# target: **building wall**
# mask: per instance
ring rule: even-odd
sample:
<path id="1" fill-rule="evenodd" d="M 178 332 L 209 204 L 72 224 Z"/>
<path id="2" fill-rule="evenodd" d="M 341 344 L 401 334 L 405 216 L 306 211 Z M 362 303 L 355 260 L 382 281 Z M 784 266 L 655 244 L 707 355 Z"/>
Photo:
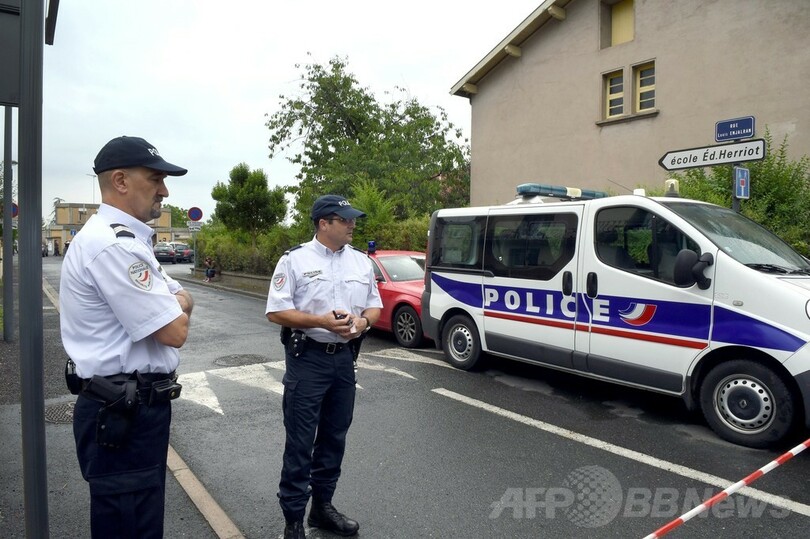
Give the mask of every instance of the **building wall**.
<path id="1" fill-rule="evenodd" d="M 566 6 L 566 20 L 548 22 L 521 45 L 522 57 L 506 59 L 478 83 L 478 93 L 471 97 L 472 133 L 471 205 L 499 204 L 513 200 L 517 183 L 533 182 L 608 190 L 616 194 L 641 186 L 662 187 L 667 174 L 657 163 L 667 151 L 713 145 L 716 121 L 754 115 L 758 138 L 768 129 L 777 145 L 788 135 L 789 153 L 794 159 L 810 153 L 810 110 L 806 86 L 810 78 L 810 0 L 677 0 L 635 0 L 635 38 L 630 42 L 600 50 L 600 0 L 574 0 Z M 656 62 L 656 113 L 628 121 L 604 122 L 602 78 L 605 73 L 624 68 L 626 107 L 632 82 L 632 66 L 651 60 Z"/>
<path id="2" fill-rule="evenodd" d="M 54 208 L 54 220 L 43 229 L 43 245 L 47 246 L 50 253 L 63 252 L 65 243 L 70 242 L 74 235 L 78 233 L 90 217 L 98 211 L 99 204 L 69 203 L 57 203 Z M 171 210 L 162 207 L 160 217 L 147 223 L 155 230 L 154 241 L 173 241 L 178 238 L 177 229 L 173 229 L 171 225 Z M 187 228 L 185 234 L 188 235 Z"/>

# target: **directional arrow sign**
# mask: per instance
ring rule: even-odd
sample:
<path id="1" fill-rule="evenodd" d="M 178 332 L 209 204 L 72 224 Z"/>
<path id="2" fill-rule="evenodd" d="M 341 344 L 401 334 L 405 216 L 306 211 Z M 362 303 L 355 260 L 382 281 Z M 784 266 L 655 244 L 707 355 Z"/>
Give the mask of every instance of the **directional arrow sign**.
<path id="1" fill-rule="evenodd" d="M 695 148 L 668 152 L 659 160 L 659 165 L 668 171 L 711 166 L 732 163 L 737 163 L 760 160 L 764 159 L 766 147 L 764 139 L 753 139 L 743 142 Z"/>

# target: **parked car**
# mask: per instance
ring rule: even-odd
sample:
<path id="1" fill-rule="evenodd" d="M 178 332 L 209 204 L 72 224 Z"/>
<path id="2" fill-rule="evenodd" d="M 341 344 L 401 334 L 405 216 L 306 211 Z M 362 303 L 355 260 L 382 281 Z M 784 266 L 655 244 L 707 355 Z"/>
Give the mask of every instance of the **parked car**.
<path id="1" fill-rule="evenodd" d="M 153 250 L 156 259 L 160 262 L 164 262 L 169 261 L 173 264 L 176 264 L 177 260 L 177 256 L 174 247 L 171 243 L 165 242 L 159 242 L 154 245 Z"/>
<path id="2" fill-rule="evenodd" d="M 194 262 L 194 251 L 188 245 L 181 243 L 173 243 L 175 251 L 176 262 Z"/>
<path id="3" fill-rule="evenodd" d="M 398 343 L 403 347 L 412 348 L 418 347 L 424 338 L 421 321 L 421 299 L 424 288 L 425 254 L 420 252 L 412 251 L 382 250 L 377 251 L 369 250 L 369 256 L 372 261 L 383 305 L 380 318 L 373 328 L 393 333 Z"/>

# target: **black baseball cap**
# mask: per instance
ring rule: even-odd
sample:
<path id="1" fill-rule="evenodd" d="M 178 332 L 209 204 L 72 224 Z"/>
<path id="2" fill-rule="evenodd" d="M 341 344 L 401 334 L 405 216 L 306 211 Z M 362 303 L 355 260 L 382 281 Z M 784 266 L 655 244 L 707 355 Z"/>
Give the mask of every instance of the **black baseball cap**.
<path id="1" fill-rule="evenodd" d="M 163 172 L 171 176 L 181 176 L 187 173 L 187 169 L 169 163 L 162 158 L 154 146 L 142 138 L 126 136 L 120 136 L 109 141 L 99 152 L 95 159 L 93 170 L 97 174 L 110 170 L 136 167 L 141 166 Z"/>
<path id="2" fill-rule="evenodd" d="M 357 209 L 353 208 L 347 199 L 338 195 L 323 195 L 314 202 L 311 215 L 312 219 L 319 219 L 328 215 L 335 214 L 346 219 L 351 219 L 361 217 L 366 217 L 365 213 Z"/>

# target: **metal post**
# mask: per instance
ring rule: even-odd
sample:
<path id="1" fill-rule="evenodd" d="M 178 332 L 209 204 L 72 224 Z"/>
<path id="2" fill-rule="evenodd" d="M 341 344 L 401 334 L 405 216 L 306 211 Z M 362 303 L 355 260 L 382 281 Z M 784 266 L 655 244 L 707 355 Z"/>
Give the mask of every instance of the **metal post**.
<path id="1" fill-rule="evenodd" d="M 43 364 L 42 262 L 41 258 L 42 180 L 42 119 L 44 31 L 45 21 L 43 0 L 23 0 L 21 7 L 21 66 L 18 152 L 23 181 L 18 182 L 19 200 L 19 314 L 22 443 L 25 523 L 26 538 L 49 538 L 45 425 L 44 417 Z"/>
<path id="2" fill-rule="evenodd" d="M 5 105 L 4 153 L 3 222 L 3 247 L 2 251 L 3 281 L 3 337 L 5 342 L 11 342 L 14 338 L 14 313 L 13 282 L 14 277 L 13 268 L 13 231 L 12 224 L 13 172 L 12 168 L 14 163 L 11 158 L 12 146 L 12 107 Z"/>

